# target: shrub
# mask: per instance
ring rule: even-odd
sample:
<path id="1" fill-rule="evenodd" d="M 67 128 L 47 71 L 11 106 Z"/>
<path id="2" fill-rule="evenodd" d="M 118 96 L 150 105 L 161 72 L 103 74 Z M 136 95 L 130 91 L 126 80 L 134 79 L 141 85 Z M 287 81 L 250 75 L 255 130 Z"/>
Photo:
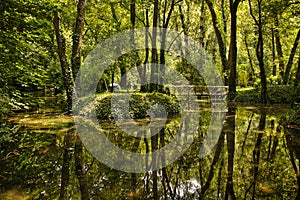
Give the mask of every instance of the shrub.
<path id="1" fill-rule="evenodd" d="M 176 115 L 180 113 L 180 106 L 178 102 L 175 97 L 160 93 L 134 93 L 130 95 L 129 106 L 129 112 L 131 118 L 138 119 L 142 118 L 149 117 L 149 110 L 152 105 L 158 104 L 164 107 L 167 112 L 168 116 L 172 116 Z M 118 97 L 120 100 L 124 95 L 124 99 L 126 94 L 118 93 L 108 93 L 104 94 L 100 94 L 96 96 L 94 104 L 95 105 L 95 109 L 98 119 L 106 120 L 107 119 L 112 119 L 113 115 L 111 109 L 111 102 L 113 95 Z M 93 105 L 89 105 L 84 109 L 86 114 L 91 111 L 91 106 Z M 116 114 L 120 115 L 124 113 L 122 113 Z"/>
<path id="2" fill-rule="evenodd" d="M 279 103 L 288 104 L 292 103 L 296 100 L 297 96 L 297 93 L 293 86 L 281 85 L 268 85 L 267 88 L 268 99 L 269 103 Z M 237 96 L 234 101 L 239 102 L 259 103 L 260 101 L 260 89 L 259 87 L 255 87 L 250 89 L 244 90 L 239 90 Z"/>

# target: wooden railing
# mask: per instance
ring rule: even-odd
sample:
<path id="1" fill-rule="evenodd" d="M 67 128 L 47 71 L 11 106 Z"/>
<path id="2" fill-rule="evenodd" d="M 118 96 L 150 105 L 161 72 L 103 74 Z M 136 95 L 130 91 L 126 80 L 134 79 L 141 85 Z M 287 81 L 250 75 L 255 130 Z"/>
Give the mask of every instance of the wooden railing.
<path id="1" fill-rule="evenodd" d="M 204 86 L 186 85 L 171 85 L 173 86 L 168 86 L 170 90 L 171 93 L 175 93 L 175 91 L 180 91 L 182 95 L 184 93 L 188 95 L 192 92 L 192 89 L 194 91 L 199 100 L 205 99 L 216 100 L 225 100 L 228 92 L 228 86 Z"/>

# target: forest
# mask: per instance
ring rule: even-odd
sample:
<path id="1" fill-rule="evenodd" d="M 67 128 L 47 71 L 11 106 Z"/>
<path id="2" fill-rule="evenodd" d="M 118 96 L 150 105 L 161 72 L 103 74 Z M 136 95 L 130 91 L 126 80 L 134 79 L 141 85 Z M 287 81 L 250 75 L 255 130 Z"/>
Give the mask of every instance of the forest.
<path id="1" fill-rule="evenodd" d="M 300 1 L 293 0 L 101 0 L 3 0 L 0 6 L 0 55 L 0 199 L 152 199 L 300 199 L 300 44 Z M 120 150 L 110 149 L 109 143 Z M 97 132 L 101 129 L 104 139 Z"/>

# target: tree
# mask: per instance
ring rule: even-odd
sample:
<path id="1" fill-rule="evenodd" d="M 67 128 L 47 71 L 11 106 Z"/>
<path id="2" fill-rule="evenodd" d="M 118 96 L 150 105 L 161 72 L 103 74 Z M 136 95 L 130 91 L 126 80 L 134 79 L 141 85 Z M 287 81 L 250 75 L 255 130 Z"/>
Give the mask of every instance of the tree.
<path id="1" fill-rule="evenodd" d="M 226 54 L 226 47 L 225 42 L 222 35 L 221 31 L 219 27 L 219 24 L 216 12 L 214 8 L 213 4 L 211 0 L 205 0 L 206 4 L 207 4 L 211 14 L 213 26 L 217 40 L 219 48 L 219 52 L 221 59 L 222 67 L 222 71 L 224 75 L 225 86 L 226 84 L 227 86 L 227 80 L 228 66 L 228 62 Z"/>
<path id="2" fill-rule="evenodd" d="M 294 83 L 295 87 L 298 87 L 298 85 L 300 81 L 300 56 L 299 54 L 298 61 L 298 65 L 297 69 L 296 76 Z"/>
<path id="3" fill-rule="evenodd" d="M 236 78 L 237 58 L 237 36 L 236 38 L 237 32 L 237 14 L 238 6 L 241 1 L 242 0 L 234 0 L 236 1 L 230 0 L 231 26 L 230 24 L 231 29 L 230 38 L 230 45 L 229 50 L 228 63 L 230 71 L 229 82 L 229 94 L 228 94 L 230 99 L 234 99 L 236 95 Z"/>
<path id="4" fill-rule="evenodd" d="M 250 12 L 250 14 L 255 22 L 255 23 L 258 28 L 258 36 L 256 50 L 256 54 L 259 64 L 260 71 L 261 87 L 261 92 L 260 96 L 262 104 L 263 103 L 267 103 L 267 89 L 266 76 L 264 64 L 264 48 L 263 33 L 262 14 L 262 0 L 257 0 L 257 6 L 258 12 L 257 10 L 258 16 L 259 17 L 255 17 L 252 7 L 252 5 L 251 0 L 248 0 Z"/>
<path id="5" fill-rule="evenodd" d="M 8 0 L 1 3 L 0 8 L 0 16 L 2 20 L 0 27 L 0 55 L 1 59 L 0 64 L 0 89 L 2 94 L 13 95 L 15 100 L 19 102 L 23 101 L 22 96 L 24 92 L 43 91 L 47 87 L 55 88 L 55 83 L 59 88 L 59 83 L 56 78 L 59 71 L 56 64 L 55 57 L 55 49 L 52 44 L 53 42 L 53 27 L 51 23 L 52 16 L 50 13 L 53 7 L 53 3 L 47 1 L 38 3 L 30 0 L 24 1 Z"/>
<path id="6" fill-rule="evenodd" d="M 222 36 L 221 31 L 219 27 L 218 22 L 216 11 L 214 9 L 213 4 L 211 0 L 206 0 L 206 2 L 208 6 L 211 13 L 213 25 L 217 39 L 219 47 L 219 51 L 222 63 L 223 68 L 223 72 L 225 75 L 225 83 L 227 86 L 227 80 L 226 76 L 228 69 L 230 74 L 229 77 L 228 83 L 229 87 L 229 99 L 234 99 L 236 95 L 236 82 L 237 50 L 237 40 L 236 36 L 237 32 L 237 15 L 238 5 L 240 4 L 241 0 L 230 0 L 230 11 L 231 21 L 230 28 L 231 26 L 230 41 L 228 58 L 227 60 L 226 51 L 226 47 L 224 39 Z M 225 18 L 224 16 L 223 19 Z"/>
<path id="7" fill-rule="evenodd" d="M 289 79 L 290 73 L 292 66 L 294 57 L 296 53 L 297 48 L 299 43 L 300 35 L 300 29 L 299 29 L 297 34 L 292 48 L 290 54 L 287 65 L 286 66 L 286 70 L 285 70 L 283 83 L 286 84 L 287 84 Z"/>
<path id="8" fill-rule="evenodd" d="M 74 28 L 73 37 L 73 44 L 72 49 L 71 66 L 68 64 L 66 52 L 66 47 L 65 38 L 63 34 L 61 21 L 61 17 L 60 13 L 57 8 L 54 12 L 54 18 L 53 22 L 55 30 L 57 43 L 58 47 L 58 53 L 61 65 L 62 72 L 67 94 L 68 111 L 71 113 L 72 109 L 72 95 L 76 95 L 76 91 L 74 91 L 74 81 L 79 70 L 81 63 L 81 48 L 82 38 L 84 27 L 84 17 L 86 2 L 86 0 L 79 0 L 77 6 L 77 12 L 76 23 Z M 87 186 L 87 178 L 86 180 L 84 165 L 82 161 L 82 155 L 83 147 L 78 135 L 75 140 L 75 148 L 74 152 L 75 162 L 75 172 L 78 178 L 81 194 L 81 199 L 89 199 L 88 195 Z M 65 138 L 65 148 L 63 158 L 64 163 L 62 169 L 62 183 L 61 187 L 60 200 L 66 199 L 66 192 L 69 181 L 69 172 L 71 155 L 69 150 L 72 144 L 70 140 L 72 139 L 72 131 Z"/>

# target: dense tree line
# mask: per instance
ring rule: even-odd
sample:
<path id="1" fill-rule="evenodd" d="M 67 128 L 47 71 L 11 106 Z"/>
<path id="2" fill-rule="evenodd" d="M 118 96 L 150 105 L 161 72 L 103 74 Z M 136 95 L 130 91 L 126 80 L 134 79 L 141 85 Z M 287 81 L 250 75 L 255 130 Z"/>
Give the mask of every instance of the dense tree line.
<path id="1" fill-rule="evenodd" d="M 298 45 L 300 36 L 299 21 L 299 2 L 274 0 L 270 1 L 255 0 L 243 1 L 216 1 L 208 0 L 190 1 L 186 0 L 172 1 L 155 1 L 151 2 L 135 0 L 127 1 L 87 1 L 85 10 L 80 10 L 81 1 L 23 1 L 5 0 L 1 6 L 1 15 L 3 23 L 1 25 L 1 90 L 6 91 L 28 91 L 41 90 L 47 87 L 59 89 L 64 85 L 70 100 L 71 88 L 73 82 L 71 76 L 75 77 L 81 62 L 90 51 L 100 42 L 114 34 L 130 29 L 153 26 L 173 29 L 183 33 L 199 42 L 214 60 L 223 74 L 224 83 L 229 86 L 229 97 L 235 98 L 236 92 L 236 86 L 249 86 L 258 85 L 262 88 L 261 97 L 262 102 L 267 102 L 267 84 L 298 84 L 300 71 Z M 99 89 L 106 90 L 107 85 L 123 75 L 132 67 L 148 63 L 171 64 L 180 71 L 185 71 L 185 76 L 192 77 L 189 64 L 183 61 L 176 63 L 171 63 L 171 58 L 162 50 L 158 51 L 155 47 L 164 46 L 164 41 L 160 44 L 153 44 L 156 33 L 152 31 L 148 39 L 148 48 L 120 58 L 116 64 L 107 70 L 104 77 L 100 80 Z M 152 66 L 151 71 L 151 79 L 156 79 L 156 75 L 159 70 Z M 139 72 L 142 78 L 146 68 L 139 67 Z M 194 83 L 200 80 L 190 80 Z M 148 90 L 160 89 L 155 87 Z M 125 79 L 122 83 L 127 84 Z M 59 76 L 61 71 L 63 76 Z"/>
<path id="2" fill-rule="evenodd" d="M 74 82 L 83 60 L 96 45 L 114 34 L 130 29 L 134 30 L 140 27 L 160 27 L 174 29 L 199 42 L 214 61 L 221 73 L 225 84 L 229 86 L 229 98 L 234 100 L 237 92 L 237 87 L 256 87 L 260 89 L 260 100 L 263 104 L 268 102 L 268 85 L 291 85 L 298 86 L 300 79 L 300 54 L 299 45 L 300 34 L 299 19 L 300 2 L 295 0 L 249 0 L 245 1 L 237 0 L 198 0 L 194 1 L 186 0 L 155 0 L 151 1 L 139 0 L 119 1 L 79 0 L 75 1 L 61 0 L 4 0 L 0 6 L 0 15 L 2 22 L 0 26 L 0 46 L 1 50 L 0 77 L 0 104 L 18 107 L 26 107 L 22 99 L 33 92 L 39 92 L 45 96 L 48 90 L 54 94 L 63 93 L 66 99 L 68 113 L 71 112 L 74 89 Z M 107 90 L 109 85 L 122 76 L 121 87 L 127 84 L 126 73 L 132 68 L 136 67 L 143 84 L 142 91 L 146 92 L 163 91 L 164 80 L 157 74 L 164 73 L 163 65 L 171 66 L 178 70 L 194 85 L 203 85 L 203 79 L 195 74 L 193 66 L 184 59 L 175 59 L 163 49 L 166 42 L 167 32 L 158 33 L 156 28 L 146 35 L 145 48 L 122 56 L 106 70 L 104 76 L 99 78 L 99 92 Z M 66 199 L 66 193 L 69 182 L 69 175 L 71 154 L 69 150 L 74 143 L 74 150 L 75 170 L 79 185 L 82 199 L 89 199 L 87 188 L 87 181 L 83 161 L 83 146 L 78 136 L 74 139 L 70 130 L 70 134 L 66 134 L 61 182 L 60 199 Z M 235 199 L 232 182 L 234 151 L 234 134 L 227 134 L 228 162 L 228 175 L 226 190 L 228 195 Z M 153 173 L 153 198 L 158 199 L 157 173 Z M 151 140 L 151 147 L 155 149 L 159 146 L 157 134 Z M 150 85 L 146 75 L 146 70 L 150 70 Z M 161 33 L 161 40 L 159 44 L 154 39 Z M 260 130 L 262 130 L 266 120 L 262 117 Z M 189 40 L 184 40 L 181 45 L 188 45 Z M 166 172 L 162 169 L 162 176 L 167 177 Z M 229 114 L 235 115 L 235 110 L 230 110 Z M 131 38 L 133 44 L 135 40 L 134 33 Z M 235 118 L 231 118 L 232 124 L 235 125 Z M 235 127 L 226 127 L 234 131 Z M 150 68 L 145 67 L 151 62 Z"/>

